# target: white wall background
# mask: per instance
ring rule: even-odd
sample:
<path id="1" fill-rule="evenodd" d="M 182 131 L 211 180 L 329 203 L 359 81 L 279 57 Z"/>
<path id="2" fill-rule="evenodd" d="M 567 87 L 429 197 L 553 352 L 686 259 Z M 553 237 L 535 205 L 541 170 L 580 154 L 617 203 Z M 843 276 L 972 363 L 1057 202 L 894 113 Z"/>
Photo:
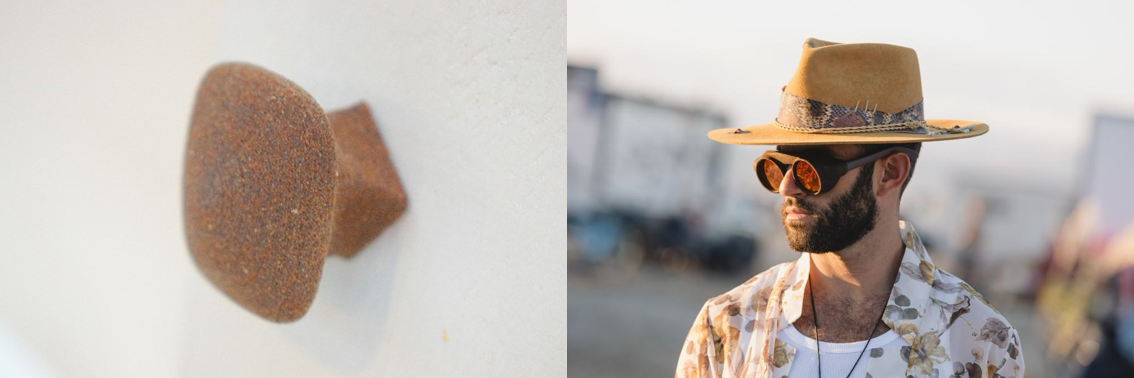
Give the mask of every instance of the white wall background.
<path id="1" fill-rule="evenodd" d="M 438 2 L 394 1 L 323 3 L 311 1 L 225 3 L 206 1 L 153 5 L 118 0 L 60 5 L 32 1 L 0 2 L 0 345 L 16 345 L 0 350 L 32 358 L 0 358 L 0 371 L 62 376 L 564 376 L 566 367 L 565 170 L 565 5 L 558 1 Z M 353 260 L 329 257 L 316 301 L 305 318 L 287 326 L 265 322 L 228 300 L 195 270 L 184 242 L 180 209 L 181 162 L 195 87 L 209 65 L 226 60 L 245 60 L 275 71 L 303 86 L 328 110 L 368 101 L 409 194 L 407 214 Z"/>

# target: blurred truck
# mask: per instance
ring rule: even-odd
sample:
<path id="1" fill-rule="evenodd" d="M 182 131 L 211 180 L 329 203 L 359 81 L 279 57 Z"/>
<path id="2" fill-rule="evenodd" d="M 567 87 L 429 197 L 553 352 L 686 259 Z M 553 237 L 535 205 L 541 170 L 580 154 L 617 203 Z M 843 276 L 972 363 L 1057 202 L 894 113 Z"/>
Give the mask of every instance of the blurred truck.
<path id="1" fill-rule="evenodd" d="M 601 88 L 597 69 L 568 64 L 568 228 L 570 265 L 578 267 L 613 265 L 632 271 L 641 263 L 652 263 L 673 269 L 707 269 L 724 272 L 744 272 L 756 255 L 757 244 L 749 220 L 754 209 L 739 196 L 729 194 L 723 189 L 721 168 L 722 146 L 707 139 L 705 135 L 710 130 L 729 126 L 726 117 L 719 112 L 700 107 L 678 105 L 654 99 L 611 93 Z"/>

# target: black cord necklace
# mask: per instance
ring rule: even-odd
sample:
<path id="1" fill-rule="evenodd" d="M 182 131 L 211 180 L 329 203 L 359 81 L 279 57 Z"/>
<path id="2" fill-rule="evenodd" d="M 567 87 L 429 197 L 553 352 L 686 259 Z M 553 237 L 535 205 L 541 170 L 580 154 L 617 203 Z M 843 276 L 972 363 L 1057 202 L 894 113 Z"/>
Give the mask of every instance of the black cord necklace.
<path id="1" fill-rule="evenodd" d="M 819 377 L 822 378 L 821 363 L 820 342 L 818 334 L 817 310 L 814 301 L 813 288 L 809 273 L 808 278 L 808 287 L 812 289 L 811 291 L 810 300 L 813 314 L 813 323 L 814 327 L 813 332 L 816 342 L 816 348 L 818 372 Z M 881 321 L 885 311 L 885 304 L 883 310 L 866 341 L 863 349 L 848 373 L 847 378 L 849 378 L 864 354 L 866 349 L 869 347 L 869 343 L 873 336 Z"/>

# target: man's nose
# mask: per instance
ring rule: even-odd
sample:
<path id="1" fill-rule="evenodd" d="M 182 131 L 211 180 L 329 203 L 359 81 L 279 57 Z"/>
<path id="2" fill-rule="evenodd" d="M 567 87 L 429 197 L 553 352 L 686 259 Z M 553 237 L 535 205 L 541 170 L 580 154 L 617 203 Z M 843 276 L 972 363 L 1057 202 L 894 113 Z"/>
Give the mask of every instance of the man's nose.
<path id="1" fill-rule="evenodd" d="M 805 193 L 799 188 L 794 179 L 794 168 L 790 166 L 788 170 L 784 175 L 778 187 L 779 193 L 784 196 L 793 197 L 802 197 Z"/>

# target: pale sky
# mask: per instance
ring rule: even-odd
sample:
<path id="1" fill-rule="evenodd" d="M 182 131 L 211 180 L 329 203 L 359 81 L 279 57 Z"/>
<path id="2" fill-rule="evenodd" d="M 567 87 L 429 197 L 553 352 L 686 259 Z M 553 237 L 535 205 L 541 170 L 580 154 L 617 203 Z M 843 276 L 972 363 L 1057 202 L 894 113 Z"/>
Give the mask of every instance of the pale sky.
<path id="1" fill-rule="evenodd" d="M 990 133 L 974 139 L 926 144 L 910 192 L 919 186 L 1002 177 L 988 184 L 994 186 L 1023 182 L 1067 193 L 1072 193 L 1096 112 L 1134 117 L 1134 55 L 1131 5 L 1090 2 L 1041 7 L 1035 3 L 951 2 L 946 4 L 905 2 L 744 1 L 568 0 L 567 51 L 568 62 L 598 66 L 604 88 L 619 92 L 711 107 L 723 111 L 736 127 L 768 123 L 775 117 L 780 91 L 796 68 L 804 39 L 811 37 L 838 42 L 880 42 L 912 47 L 919 55 L 927 118 L 971 119 L 989 123 Z M 736 147 L 724 169 L 749 174 L 751 161 L 764 150 L 760 147 Z"/>

